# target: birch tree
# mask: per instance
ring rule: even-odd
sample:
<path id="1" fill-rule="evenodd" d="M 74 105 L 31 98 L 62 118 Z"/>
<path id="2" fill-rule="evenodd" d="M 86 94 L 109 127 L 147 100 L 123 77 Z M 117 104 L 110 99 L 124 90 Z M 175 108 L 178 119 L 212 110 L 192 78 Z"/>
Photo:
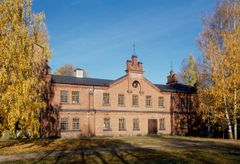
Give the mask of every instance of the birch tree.
<path id="1" fill-rule="evenodd" d="M 211 72 L 211 76 L 212 84 L 208 89 L 209 94 L 214 96 L 215 103 L 214 110 L 221 116 L 224 112 L 224 116 L 228 126 L 229 137 L 237 139 L 237 121 L 239 106 L 238 108 L 240 80 L 238 75 L 240 67 L 240 4 L 240 0 L 224 0 L 217 6 L 215 10 L 211 15 L 204 18 L 203 31 L 199 39 L 200 47 L 202 50 L 206 61 L 208 61 Z M 232 128 L 234 123 L 234 134 Z"/>
<path id="2" fill-rule="evenodd" d="M 16 122 L 20 128 L 21 136 L 25 135 L 32 137 L 38 135 L 39 129 L 39 119 L 40 111 L 46 107 L 46 105 L 43 99 L 43 92 L 45 84 L 43 76 L 43 70 L 47 61 L 50 57 L 51 53 L 49 48 L 48 37 L 44 20 L 44 13 L 34 14 L 32 12 L 32 0 L 4 0 L 0 2 L 0 77 L 0 131 L 1 135 L 8 130 L 13 137 L 16 133 Z"/>

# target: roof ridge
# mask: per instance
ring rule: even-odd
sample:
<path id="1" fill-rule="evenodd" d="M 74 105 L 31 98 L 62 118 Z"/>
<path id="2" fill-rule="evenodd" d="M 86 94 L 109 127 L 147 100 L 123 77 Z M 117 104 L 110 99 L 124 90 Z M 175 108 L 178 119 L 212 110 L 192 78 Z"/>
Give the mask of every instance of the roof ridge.
<path id="1" fill-rule="evenodd" d="M 79 77 L 72 76 L 66 75 L 68 76 L 62 75 L 58 75 L 52 74 L 51 76 L 65 77 L 75 78 L 80 79 L 91 79 L 104 80 L 114 81 L 116 80 L 109 79 L 97 78 L 87 77 L 83 77 L 79 78 Z"/>

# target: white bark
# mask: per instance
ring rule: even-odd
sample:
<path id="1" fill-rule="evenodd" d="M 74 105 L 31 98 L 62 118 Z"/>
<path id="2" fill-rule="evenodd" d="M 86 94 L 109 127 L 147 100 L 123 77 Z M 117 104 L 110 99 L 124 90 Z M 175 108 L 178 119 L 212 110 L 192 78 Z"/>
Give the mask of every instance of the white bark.
<path id="1" fill-rule="evenodd" d="M 234 120 L 234 139 L 237 140 L 237 116 L 236 118 L 237 112 L 237 94 L 236 81 L 234 84 L 234 112 L 233 116 Z"/>
<path id="2" fill-rule="evenodd" d="M 228 126 L 228 131 L 230 140 L 231 139 L 233 139 L 232 127 L 231 124 L 228 111 L 227 106 L 226 96 L 224 94 L 224 106 L 226 118 Z"/>

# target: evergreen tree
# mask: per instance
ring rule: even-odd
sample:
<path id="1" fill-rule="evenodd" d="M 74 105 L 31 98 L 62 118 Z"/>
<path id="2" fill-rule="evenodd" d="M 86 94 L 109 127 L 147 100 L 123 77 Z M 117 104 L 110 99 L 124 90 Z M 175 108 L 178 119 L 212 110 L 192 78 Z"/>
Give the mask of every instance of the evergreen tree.
<path id="1" fill-rule="evenodd" d="M 190 53 L 188 64 L 183 74 L 184 74 L 184 84 L 192 86 L 194 86 L 195 82 L 196 84 L 197 77 L 197 73 L 196 66 L 193 55 L 191 54 Z"/>

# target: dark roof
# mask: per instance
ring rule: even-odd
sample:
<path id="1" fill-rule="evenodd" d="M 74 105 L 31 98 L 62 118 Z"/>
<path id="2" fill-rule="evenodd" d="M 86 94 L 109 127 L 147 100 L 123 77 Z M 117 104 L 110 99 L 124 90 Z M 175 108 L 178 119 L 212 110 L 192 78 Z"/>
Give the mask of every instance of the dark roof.
<path id="1" fill-rule="evenodd" d="M 52 75 L 52 81 L 53 83 L 68 84 L 79 85 L 96 86 L 108 86 L 115 81 L 113 80 L 102 79 L 90 78 L 79 78 L 71 76 L 54 75 Z"/>
<path id="2" fill-rule="evenodd" d="M 84 70 L 80 68 L 75 68 L 74 71 L 77 70 Z"/>
<path id="3" fill-rule="evenodd" d="M 117 81 L 125 77 L 126 77 L 126 75 L 119 78 L 115 80 L 102 79 L 94 78 L 79 78 L 71 76 L 53 75 L 52 76 L 52 81 L 53 83 L 66 84 L 80 85 L 93 86 L 109 86 L 116 81 Z M 156 84 L 153 85 L 157 86 L 161 91 L 166 92 L 174 92 L 191 93 L 195 93 L 196 91 L 195 87 L 193 87 L 178 83 L 170 85 Z"/>
<path id="4" fill-rule="evenodd" d="M 194 93 L 196 92 L 196 88 L 191 86 L 186 85 L 178 83 L 174 83 L 176 84 L 167 85 L 159 84 L 155 84 L 155 86 L 157 86 L 161 91 L 166 92 L 174 92 L 189 93 Z"/>

